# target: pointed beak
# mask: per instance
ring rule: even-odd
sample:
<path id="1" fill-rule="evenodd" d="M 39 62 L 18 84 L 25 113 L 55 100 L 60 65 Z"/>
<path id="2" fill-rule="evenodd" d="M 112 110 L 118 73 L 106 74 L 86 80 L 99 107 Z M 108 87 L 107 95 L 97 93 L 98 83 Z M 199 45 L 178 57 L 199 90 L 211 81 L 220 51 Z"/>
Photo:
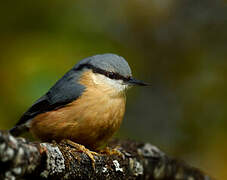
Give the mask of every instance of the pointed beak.
<path id="1" fill-rule="evenodd" d="M 134 79 L 136 78 L 131 77 L 126 83 L 129 85 L 133 85 L 142 86 L 148 86 L 151 85 L 140 80 Z"/>

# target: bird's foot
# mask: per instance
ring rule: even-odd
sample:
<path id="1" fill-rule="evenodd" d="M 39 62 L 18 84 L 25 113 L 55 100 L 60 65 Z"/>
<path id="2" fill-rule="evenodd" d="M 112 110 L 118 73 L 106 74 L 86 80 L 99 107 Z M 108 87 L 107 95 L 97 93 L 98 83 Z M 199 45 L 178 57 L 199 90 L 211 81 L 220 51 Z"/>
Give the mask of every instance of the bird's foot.
<path id="1" fill-rule="evenodd" d="M 124 154 L 120 152 L 122 151 L 120 151 L 118 146 L 116 146 L 116 147 L 112 149 L 113 148 L 106 147 L 98 152 L 100 152 L 100 154 L 113 155 L 120 156 L 123 160 L 124 158 Z"/>
<path id="2" fill-rule="evenodd" d="M 64 144 L 65 143 L 70 146 L 74 148 L 79 152 L 83 152 L 84 153 L 90 158 L 92 165 L 93 169 L 95 169 L 95 160 L 94 156 L 98 156 L 99 154 L 93 151 L 88 150 L 90 149 L 85 148 L 85 146 L 78 144 L 70 140 L 64 140 Z"/>

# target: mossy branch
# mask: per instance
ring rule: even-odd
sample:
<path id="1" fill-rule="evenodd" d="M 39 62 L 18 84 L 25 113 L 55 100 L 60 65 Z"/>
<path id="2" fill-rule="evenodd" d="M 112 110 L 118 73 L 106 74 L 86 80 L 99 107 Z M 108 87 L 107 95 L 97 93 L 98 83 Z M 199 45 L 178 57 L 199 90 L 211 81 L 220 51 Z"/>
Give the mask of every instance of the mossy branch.
<path id="1" fill-rule="evenodd" d="M 58 143 L 37 143 L 31 142 L 23 138 L 16 138 L 4 131 L 0 131 L 0 179 L 71 179 L 140 179 L 163 180 L 211 180 L 212 178 L 197 169 L 190 166 L 181 161 L 170 158 L 156 147 L 148 143 L 140 143 L 133 141 L 121 141 L 115 140 L 111 142 L 110 147 L 115 149 L 116 153 L 101 153 L 94 155 L 95 161 L 94 166 L 92 166 L 92 162 L 85 152 L 79 151 L 65 141 Z"/>

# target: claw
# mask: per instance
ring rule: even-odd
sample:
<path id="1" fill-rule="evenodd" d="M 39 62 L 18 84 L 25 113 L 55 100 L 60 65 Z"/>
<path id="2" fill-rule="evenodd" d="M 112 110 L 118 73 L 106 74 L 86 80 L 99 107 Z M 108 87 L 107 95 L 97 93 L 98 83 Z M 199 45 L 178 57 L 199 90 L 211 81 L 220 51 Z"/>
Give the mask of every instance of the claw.
<path id="1" fill-rule="evenodd" d="M 90 149 L 85 148 L 85 146 L 78 144 L 70 140 L 64 140 L 64 141 L 66 144 L 71 146 L 80 152 L 82 152 L 86 154 L 90 159 L 92 164 L 93 169 L 95 169 L 95 160 L 94 155 L 96 156 L 100 155 L 99 154 L 93 151 L 88 150 Z"/>
<path id="2" fill-rule="evenodd" d="M 98 152 L 100 152 L 100 154 L 115 155 L 120 156 L 123 160 L 125 158 L 123 153 L 121 153 L 118 149 L 118 147 L 116 147 L 112 149 L 108 147 L 106 147 Z"/>

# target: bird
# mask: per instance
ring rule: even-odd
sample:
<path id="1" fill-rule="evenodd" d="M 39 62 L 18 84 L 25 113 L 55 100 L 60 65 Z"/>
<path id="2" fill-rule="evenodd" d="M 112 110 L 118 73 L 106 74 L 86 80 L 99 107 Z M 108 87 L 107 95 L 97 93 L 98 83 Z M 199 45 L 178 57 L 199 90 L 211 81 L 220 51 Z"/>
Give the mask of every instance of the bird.
<path id="1" fill-rule="evenodd" d="M 60 141 L 66 139 L 84 146 L 90 149 L 97 149 L 104 145 L 114 134 L 119 128 L 124 116 L 126 103 L 126 90 L 133 86 L 147 86 L 148 84 L 142 81 L 133 78 L 130 66 L 124 58 L 118 55 L 110 53 L 95 55 L 81 60 L 50 88 L 48 92 L 39 98 L 21 117 L 16 125 L 8 131 L 14 136 L 18 136 L 27 131 L 31 132 L 31 134 L 42 141 L 50 142 L 51 140 Z"/>

